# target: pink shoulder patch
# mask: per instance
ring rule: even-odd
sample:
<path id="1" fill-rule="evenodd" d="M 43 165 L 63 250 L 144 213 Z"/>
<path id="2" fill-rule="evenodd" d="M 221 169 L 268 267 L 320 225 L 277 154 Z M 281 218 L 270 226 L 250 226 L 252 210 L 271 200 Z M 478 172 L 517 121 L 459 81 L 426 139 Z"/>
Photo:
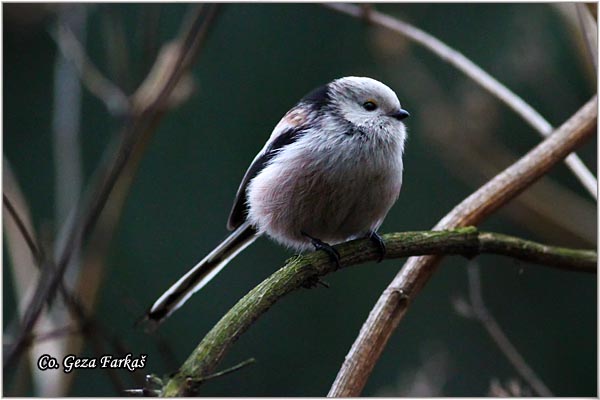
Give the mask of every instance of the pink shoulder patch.
<path id="1" fill-rule="evenodd" d="M 299 108 L 295 108 L 289 112 L 284 116 L 283 121 L 291 126 L 299 126 L 307 121 L 307 113 L 305 109 Z"/>

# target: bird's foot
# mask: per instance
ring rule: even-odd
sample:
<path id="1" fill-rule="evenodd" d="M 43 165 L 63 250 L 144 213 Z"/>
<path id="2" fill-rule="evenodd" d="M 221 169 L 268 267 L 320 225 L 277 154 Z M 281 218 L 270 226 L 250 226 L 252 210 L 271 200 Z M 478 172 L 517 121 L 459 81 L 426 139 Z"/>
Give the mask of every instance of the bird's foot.
<path id="1" fill-rule="evenodd" d="M 312 245 L 315 247 L 315 250 L 323 250 L 329 255 L 330 259 L 334 262 L 336 266 L 336 270 L 340 268 L 340 255 L 338 251 L 333 247 L 327 243 L 324 242 L 317 238 L 311 236 L 305 232 L 301 230 L 301 234 L 311 240 Z"/>
<path id="2" fill-rule="evenodd" d="M 375 231 L 371 231 L 367 236 L 369 239 L 377 245 L 380 251 L 380 256 L 377 262 L 381 262 L 385 257 L 387 252 L 385 243 L 381 236 Z"/>

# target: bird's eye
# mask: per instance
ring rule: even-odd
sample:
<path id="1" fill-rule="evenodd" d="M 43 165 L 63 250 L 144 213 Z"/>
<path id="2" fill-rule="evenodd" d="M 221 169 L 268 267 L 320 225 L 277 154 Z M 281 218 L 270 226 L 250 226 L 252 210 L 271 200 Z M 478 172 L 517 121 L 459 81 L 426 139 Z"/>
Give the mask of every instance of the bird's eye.
<path id="1" fill-rule="evenodd" d="M 367 102 L 363 103 L 363 108 L 368 111 L 372 111 L 376 110 L 378 106 L 377 105 L 375 102 L 371 101 L 365 101 Z"/>

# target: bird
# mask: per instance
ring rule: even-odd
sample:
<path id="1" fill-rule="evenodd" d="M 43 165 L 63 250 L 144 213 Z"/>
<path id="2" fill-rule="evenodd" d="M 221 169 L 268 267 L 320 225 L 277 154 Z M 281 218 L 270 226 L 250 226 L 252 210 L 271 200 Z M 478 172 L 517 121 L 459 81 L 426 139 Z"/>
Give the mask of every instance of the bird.
<path id="1" fill-rule="evenodd" d="M 144 317 L 156 327 L 188 300 L 190 296 L 204 286 L 235 257 L 263 234 L 276 242 L 298 252 L 302 252 L 315 248 L 325 250 L 339 267 L 339 253 L 331 246 L 360 237 L 369 237 L 379 245 L 383 256 L 385 252 L 385 244 L 377 232 L 388 212 L 399 196 L 402 184 L 403 164 L 402 159 L 407 133 L 403 120 L 410 115 L 401 105 L 395 92 L 385 84 L 372 78 L 350 76 L 336 79 L 311 91 L 286 113 L 275 127 L 266 143 L 253 160 L 241 181 L 226 226 L 232 233 L 204 258 L 176 282 L 150 308 Z"/>

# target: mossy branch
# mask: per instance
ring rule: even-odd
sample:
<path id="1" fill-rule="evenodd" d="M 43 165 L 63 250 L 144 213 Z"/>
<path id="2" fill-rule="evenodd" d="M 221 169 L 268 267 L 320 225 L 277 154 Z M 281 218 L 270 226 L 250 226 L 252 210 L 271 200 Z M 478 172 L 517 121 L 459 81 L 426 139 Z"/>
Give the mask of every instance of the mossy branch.
<path id="1" fill-rule="evenodd" d="M 322 250 L 289 259 L 284 266 L 262 282 L 241 299 L 212 329 L 199 344 L 175 375 L 168 380 L 160 392 L 163 397 L 195 395 L 204 377 L 211 375 L 228 350 L 243 333 L 264 313 L 276 302 L 285 295 L 297 289 L 314 285 L 320 277 L 335 271 L 336 267 Z M 519 238 L 496 233 L 481 232 L 472 226 L 453 230 L 392 233 L 383 235 L 387 250 L 386 259 L 392 259 L 420 255 L 462 255 L 470 258 L 485 253 L 504 255 L 525 261 L 572 271 L 596 273 L 597 253 L 589 250 L 578 250 L 544 245 Z M 341 255 L 340 268 L 378 260 L 380 255 L 378 247 L 368 239 L 359 239 L 335 246 Z"/>

